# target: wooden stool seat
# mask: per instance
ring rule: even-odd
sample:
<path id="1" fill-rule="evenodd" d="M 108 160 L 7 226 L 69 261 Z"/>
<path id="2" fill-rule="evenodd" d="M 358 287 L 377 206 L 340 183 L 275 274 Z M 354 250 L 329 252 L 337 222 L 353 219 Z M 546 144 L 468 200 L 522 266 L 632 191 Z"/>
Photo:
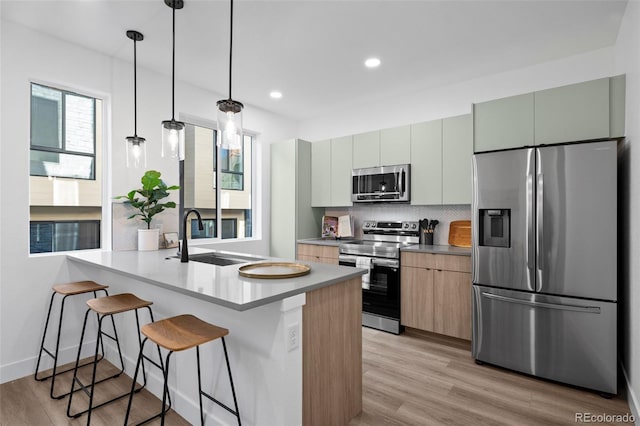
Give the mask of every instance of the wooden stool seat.
<path id="1" fill-rule="evenodd" d="M 110 315 L 137 309 L 147 307 L 153 304 L 153 302 L 145 301 L 130 293 L 124 293 L 115 295 L 99 298 L 89 300 L 86 302 L 90 309 L 101 315 Z"/>
<path id="2" fill-rule="evenodd" d="M 110 286 L 99 284 L 93 281 L 78 281 L 80 282 L 75 282 L 56 285 L 52 287 L 52 290 L 57 293 L 63 295 L 75 295 L 84 293 L 105 290 Z"/>
<path id="3" fill-rule="evenodd" d="M 229 334 L 228 330 L 205 322 L 194 316 L 186 314 L 169 318 L 144 325 L 140 331 L 153 342 L 171 351 L 182 351 L 225 336 Z"/>

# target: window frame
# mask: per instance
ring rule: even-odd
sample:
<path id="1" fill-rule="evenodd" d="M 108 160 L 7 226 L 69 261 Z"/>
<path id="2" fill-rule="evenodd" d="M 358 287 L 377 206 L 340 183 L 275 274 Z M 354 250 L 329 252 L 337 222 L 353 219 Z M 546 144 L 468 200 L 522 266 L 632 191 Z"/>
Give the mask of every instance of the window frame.
<path id="1" fill-rule="evenodd" d="M 96 97 L 79 93 L 72 91 L 33 81 L 30 81 L 30 100 L 30 118 L 29 123 L 30 143 L 29 147 L 30 151 L 37 151 L 78 156 L 93 158 L 92 165 L 91 177 L 87 178 L 70 176 L 55 176 L 56 178 L 65 179 L 96 180 L 96 166 L 97 134 L 96 123 L 97 119 L 96 102 Z M 54 148 L 46 146 L 34 144 L 33 139 L 33 86 L 35 85 L 59 92 L 61 93 L 61 140 L 62 148 Z M 75 96 L 92 100 L 93 107 L 92 134 L 92 153 L 74 151 L 66 149 L 66 99 L 67 95 Z M 46 177 L 50 176 L 46 174 L 32 174 L 30 165 L 29 172 L 29 176 Z"/>
<path id="2" fill-rule="evenodd" d="M 259 204 L 260 198 L 257 190 L 260 180 L 257 176 L 262 173 L 262 166 L 255 161 L 258 158 L 260 149 L 258 139 L 259 133 L 247 129 L 243 129 L 243 147 L 242 151 L 243 177 L 243 182 L 242 191 L 246 190 L 245 182 L 246 176 L 246 161 L 247 157 L 244 148 L 244 138 L 247 137 L 251 138 L 250 147 L 251 145 L 250 156 L 251 164 L 250 175 L 251 225 L 251 236 L 246 236 L 246 223 L 245 226 L 245 236 L 241 237 L 222 239 L 221 235 L 222 221 L 216 219 L 215 238 L 197 238 L 193 240 L 199 244 L 261 240 L 261 235 L 262 222 L 257 220 L 262 210 Z M 208 119 L 182 112 L 179 115 L 180 120 L 187 124 L 213 130 L 215 136 L 214 141 L 215 146 L 217 147 L 218 128 L 216 122 Z M 221 184 L 221 174 L 217 173 L 214 168 L 214 182 L 213 187 L 218 195 L 222 191 L 238 191 L 238 189 L 217 189 Z M 179 217 L 183 217 L 185 211 L 183 193 L 181 189 L 180 193 L 179 210 Z M 182 159 L 179 166 L 180 170 L 180 185 L 184 185 L 184 162 Z M 223 210 L 220 203 L 216 202 L 216 217 L 223 219 L 222 214 Z M 219 148 L 214 150 L 214 161 L 216 165 L 218 161 L 216 157 L 218 154 Z M 179 235 L 181 239 L 183 238 L 182 229 L 180 225 Z M 236 233 L 240 231 L 236 224 Z M 221 199 L 217 195 L 216 200 Z"/>
<path id="3" fill-rule="evenodd" d="M 237 175 L 242 176 L 240 188 L 227 188 L 223 187 L 221 182 L 221 190 L 238 191 L 244 191 L 245 183 L 245 157 L 244 140 L 245 136 L 250 136 L 253 140 L 254 136 L 247 133 L 243 133 L 242 141 L 242 145 L 240 151 L 241 160 L 242 168 L 242 172 L 236 172 L 229 169 L 229 154 L 227 154 L 227 169 L 222 169 L 222 161 L 220 161 L 220 172 L 222 178 L 222 174 Z M 221 156 L 221 151 L 224 149 L 220 147 L 214 151 L 213 166 L 213 171 L 216 176 L 217 170 L 218 156 L 222 157 Z M 212 129 L 214 132 L 216 142 L 218 138 L 218 129 Z M 214 182 L 214 188 L 216 188 L 216 182 Z M 224 150 L 230 152 L 231 150 L 226 149 Z"/>
<path id="4" fill-rule="evenodd" d="M 55 254 L 88 250 L 98 250 L 102 249 L 102 233 L 103 219 L 84 219 L 74 220 L 68 219 L 70 220 L 29 220 L 29 251 L 31 255 L 50 254 Z M 98 239 L 98 247 L 72 250 L 55 250 L 54 246 L 52 251 L 35 252 L 31 252 L 31 226 L 34 224 L 44 225 L 49 224 L 53 225 L 52 236 L 52 242 L 55 242 L 55 229 L 58 224 L 69 224 L 69 223 L 73 224 L 88 223 L 97 225 Z"/>

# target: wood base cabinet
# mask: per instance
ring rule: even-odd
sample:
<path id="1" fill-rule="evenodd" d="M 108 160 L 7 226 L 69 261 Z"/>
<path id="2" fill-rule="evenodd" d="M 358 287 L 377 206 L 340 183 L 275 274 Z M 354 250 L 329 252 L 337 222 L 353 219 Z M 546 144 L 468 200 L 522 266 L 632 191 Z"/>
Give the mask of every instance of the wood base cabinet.
<path id="1" fill-rule="evenodd" d="M 304 244 L 297 243 L 297 260 L 338 265 L 339 264 L 338 257 L 338 247 L 322 245 Z"/>
<path id="2" fill-rule="evenodd" d="M 425 268 L 401 267 L 401 324 L 410 327 L 425 330 L 434 331 L 434 311 L 433 307 L 434 293 L 434 270 Z"/>
<path id="3" fill-rule="evenodd" d="M 401 324 L 405 326 L 438 333 L 467 340 L 471 340 L 471 319 L 472 315 L 471 290 L 470 257 L 465 256 L 407 252 L 402 254 L 401 285 Z"/>
<path id="4" fill-rule="evenodd" d="M 433 331 L 438 333 L 463 339 L 471 340 L 472 304 L 471 301 L 471 274 L 464 272 L 456 272 L 450 271 L 438 270 L 434 272 L 434 295 L 433 299 L 434 325 Z"/>

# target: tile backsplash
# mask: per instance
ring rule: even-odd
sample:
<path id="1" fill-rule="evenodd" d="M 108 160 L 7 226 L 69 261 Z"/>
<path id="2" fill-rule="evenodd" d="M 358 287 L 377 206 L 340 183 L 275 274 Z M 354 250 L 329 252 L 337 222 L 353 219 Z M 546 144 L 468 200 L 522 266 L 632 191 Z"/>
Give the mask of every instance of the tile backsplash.
<path id="1" fill-rule="evenodd" d="M 459 220 L 471 220 L 471 205 L 463 205 L 425 206 L 400 205 L 396 204 L 359 204 L 351 207 L 339 208 L 325 208 L 325 215 L 337 216 L 349 214 L 353 216 L 354 220 L 355 234 L 355 238 L 362 238 L 362 222 L 368 220 L 382 220 L 417 221 L 424 218 L 431 219 L 437 219 L 439 222 L 435 230 L 434 237 L 434 244 L 441 245 L 448 245 L 449 226 L 452 221 Z"/>

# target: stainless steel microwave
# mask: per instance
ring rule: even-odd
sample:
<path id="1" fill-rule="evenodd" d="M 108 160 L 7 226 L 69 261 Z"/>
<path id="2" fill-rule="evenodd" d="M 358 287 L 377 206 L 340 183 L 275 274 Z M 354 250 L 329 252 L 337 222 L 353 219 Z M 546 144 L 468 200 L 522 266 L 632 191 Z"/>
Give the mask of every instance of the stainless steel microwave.
<path id="1" fill-rule="evenodd" d="M 410 164 L 404 164 L 402 165 L 386 166 L 367 168 L 353 169 L 352 174 L 352 192 L 351 199 L 353 203 L 368 202 L 406 202 L 410 201 Z"/>

